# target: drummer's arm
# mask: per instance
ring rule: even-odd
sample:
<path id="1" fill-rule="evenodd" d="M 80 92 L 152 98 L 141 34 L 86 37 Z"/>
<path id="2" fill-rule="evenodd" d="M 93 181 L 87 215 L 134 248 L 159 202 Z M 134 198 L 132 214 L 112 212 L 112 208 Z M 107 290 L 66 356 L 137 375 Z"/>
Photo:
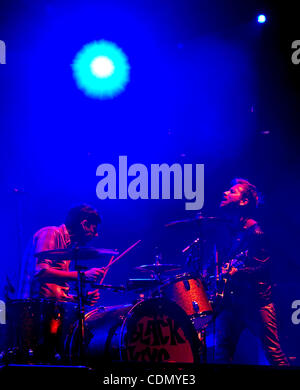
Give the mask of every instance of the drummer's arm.
<path id="1" fill-rule="evenodd" d="M 40 280 L 46 281 L 44 280 L 46 280 L 50 282 L 59 280 L 62 281 L 73 281 L 77 280 L 78 276 L 78 275 L 77 271 L 70 271 L 58 270 L 54 268 L 44 262 L 43 263 L 37 264 L 35 277 Z M 47 263 L 50 260 L 46 260 Z"/>
<path id="2" fill-rule="evenodd" d="M 78 271 L 71 271 L 57 270 L 44 262 L 51 262 L 51 260 L 46 260 L 42 263 L 37 265 L 37 270 L 36 277 L 41 280 L 47 279 L 47 281 L 56 280 L 72 281 L 76 281 L 78 277 Z M 84 272 L 84 277 L 86 281 L 95 282 L 99 276 L 99 275 L 104 273 L 104 269 L 100 268 L 92 268 Z"/>
<path id="3" fill-rule="evenodd" d="M 37 261 L 36 266 L 35 278 L 45 281 L 54 282 L 58 280 L 63 281 L 73 281 L 77 280 L 78 276 L 78 272 L 76 271 L 59 270 L 53 267 L 53 261 L 49 259 L 41 259 Z M 61 244 L 58 236 L 56 231 L 51 229 L 40 232 L 38 236 L 35 236 L 34 241 L 35 253 L 51 250 L 57 249 L 61 249 Z M 85 280 L 90 281 L 95 281 L 101 273 L 104 273 L 104 270 L 100 268 L 93 268 L 84 272 Z"/>
<path id="4" fill-rule="evenodd" d="M 35 278 L 45 281 L 45 280 L 50 281 L 60 280 L 69 281 L 73 281 L 77 279 L 77 271 L 59 270 L 53 267 L 53 261 L 49 259 L 40 259 L 36 261 L 35 274 Z M 46 229 L 38 233 L 34 238 L 34 243 L 35 253 L 52 250 L 58 249 L 62 248 L 60 240 L 58 235 L 56 231 L 52 229 Z"/>

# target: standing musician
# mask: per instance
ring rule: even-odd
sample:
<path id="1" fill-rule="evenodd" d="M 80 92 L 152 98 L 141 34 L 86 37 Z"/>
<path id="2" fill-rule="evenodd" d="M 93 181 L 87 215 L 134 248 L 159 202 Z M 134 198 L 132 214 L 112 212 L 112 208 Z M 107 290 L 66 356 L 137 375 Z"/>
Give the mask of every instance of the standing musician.
<path id="1" fill-rule="evenodd" d="M 220 206 L 220 211 L 225 217 L 229 240 L 229 248 L 220 248 L 219 254 L 222 259 L 222 281 L 223 309 L 216 319 L 216 341 L 215 358 L 218 363 L 228 363 L 232 361 L 238 341 L 243 330 L 247 328 L 260 338 L 266 356 L 271 365 L 286 366 L 290 364 L 282 350 L 279 341 L 276 313 L 272 295 L 270 277 L 271 258 L 266 248 L 266 236 L 253 216 L 259 202 L 258 194 L 255 186 L 243 179 L 235 179 L 230 189 L 224 193 Z"/>
<path id="2" fill-rule="evenodd" d="M 83 204 L 70 209 L 67 215 L 65 223 L 57 227 L 53 226 L 45 227 L 36 232 L 33 238 L 33 247 L 31 250 L 31 258 L 24 271 L 23 289 L 22 296 L 24 298 L 30 297 L 53 298 L 59 301 L 68 302 L 75 302 L 76 298 L 69 293 L 69 281 L 77 281 L 78 275 L 77 271 L 69 271 L 70 260 L 61 260 L 39 259 L 34 258 L 34 254 L 45 251 L 59 249 L 65 249 L 72 246 L 83 246 L 88 242 L 98 235 L 98 227 L 100 223 L 100 217 L 97 211 L 90 206 Z M 86 281 L 95 282 L 99 276 L 105 272 L 102 268 L 92 268 L 84 272 L 84 277 Z M 93 305 L 99 300 L 99 290 L 89 291 L 86 297 L 86 304 Z"/>

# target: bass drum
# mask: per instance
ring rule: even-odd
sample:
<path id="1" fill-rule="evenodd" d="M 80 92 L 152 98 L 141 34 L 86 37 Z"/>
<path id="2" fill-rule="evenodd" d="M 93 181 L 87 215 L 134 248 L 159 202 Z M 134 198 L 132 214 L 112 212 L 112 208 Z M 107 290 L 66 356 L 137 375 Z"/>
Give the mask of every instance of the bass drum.
<path id="1" fill-rule="evenodd" d="M 197 333 L 185 312 L 173 302 L 160 298 L 154 298 L 145 301 L 141 301 L 134 305 L 119 306 L 105 309 L 101 308 L 96 309 L 86 314 L 85 345 L 85 355 L 88 363 L 94 366 L 112 361 L 142 362 L 195 363 L 200 362 L 200 344 Z M 76 324 L 66 343 L 67 353 L 73 362 L 78 355 L 79 328 Z"/>

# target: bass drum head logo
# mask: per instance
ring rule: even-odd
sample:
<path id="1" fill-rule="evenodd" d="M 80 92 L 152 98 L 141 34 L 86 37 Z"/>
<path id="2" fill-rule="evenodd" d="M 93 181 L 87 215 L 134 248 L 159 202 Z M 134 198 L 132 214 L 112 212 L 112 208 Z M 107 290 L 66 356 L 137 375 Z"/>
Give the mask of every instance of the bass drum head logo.
<path id="1" fill-rule="evenodd" d="M 122 358 L 127 361 L 150 362 L 189 363 L 196 363 L 199 355 L 197 350 L 198 340 L 197 334 L 191 322 L 183 310 L 173 302 L 165 300 L 159 298 L 141 302 L 132 308 L 121 330 L 122 346 Z"/>

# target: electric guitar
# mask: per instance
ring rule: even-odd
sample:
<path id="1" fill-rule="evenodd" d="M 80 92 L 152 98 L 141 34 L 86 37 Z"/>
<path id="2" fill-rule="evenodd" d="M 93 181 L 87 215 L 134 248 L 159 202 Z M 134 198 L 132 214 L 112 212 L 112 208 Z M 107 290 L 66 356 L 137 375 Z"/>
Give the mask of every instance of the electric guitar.
<path id="1" fill-rule="evenodd" d="M 248 253 L 248 250 L 241 252 L 238 254 L 232 259 L 231 259 L 222 266 L 222 272 L 217 276 L 216 285 L 216 298 L 218 302 L 219 303 L 224 300 L 225 296 L 230 293 L 230 283 L 232 278 L 232 274 L 231 273 L 234 267 L 238 270 L 245 268 L 245 264 L 243 260 L 247 257 Z"/>

